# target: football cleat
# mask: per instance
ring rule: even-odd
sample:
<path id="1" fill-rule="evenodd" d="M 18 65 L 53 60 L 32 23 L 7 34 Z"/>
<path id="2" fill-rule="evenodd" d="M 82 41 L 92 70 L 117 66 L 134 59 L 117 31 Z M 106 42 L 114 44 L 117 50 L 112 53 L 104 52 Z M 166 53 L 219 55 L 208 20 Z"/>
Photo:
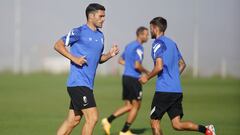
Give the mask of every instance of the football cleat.
<path id="1" fill-rule="evenodd" d="M 101 123 L 104 131 L 106 135 L 110 135 L 110 131 L 111 125 L 108 121 L 107 118 L 103 118 L 105 119 L 102 119 Z"/>
<path id="2" fill-rule="evenodd" d="M 118 134 L 121 135 L 135 135 L 137 134 L 133 134 L 129 129 L 127 132 L 122 132 L 122 131 Z"/>
<path id="3" fill-rule="evenodd" d="M 206 125 L 206 130 L 205 135 L 216 135 L 214 126 L 212 125 L 208 125 L 207 127 Z"/>

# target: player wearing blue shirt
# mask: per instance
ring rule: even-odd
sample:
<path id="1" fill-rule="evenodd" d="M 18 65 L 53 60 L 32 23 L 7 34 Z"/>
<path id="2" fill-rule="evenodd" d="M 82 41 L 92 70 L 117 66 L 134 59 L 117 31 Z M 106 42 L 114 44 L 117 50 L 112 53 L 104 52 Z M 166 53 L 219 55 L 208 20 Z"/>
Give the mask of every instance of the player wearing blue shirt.
<path id="1" fill-rule="evenodd" d="M 56 42 L 55 47 L 54 45 L 55 50 L 71 61 L 70 71 L 67 83 L 67 89 L 71 100 L 67 119 L 63 123 L 57 131 L 57 135 L 66 135 L 70 134 L 74 127 L 78 125 L 83 115 L 84 115 L 86 121 L 83 127 L 82 131 L 82 135 L 92 135 L 95 126 L 98 118 L 98 114 L 95 101 L 93 92 L 94 86 L 94 80 L 96 72 L 97 67 L 99 63 L 103 63 L 119 53 L 119 49 L 115 44 L 107 54 L 103 54 L 104 46 L 104 37 L 102 32 L 97 28 L 102 28 L 103 23 L 105 19 L 105 10 L 104 6 L 96 3 L 91 3 L 86 9 L 87 23 L 77 28 L 72 29 L 69 33 Z M 68 45 L 70 48 L 70 53 L 66 48 Z"/>
<path id="2" fill-rule="evenodd" d="M 135 63 L 136 61 L 140 63 L 141 65 L 144 56 L 143 55 L 144 50 L 142 44 L 140 43 L 136 40 L 137 41 L 134 41 L 130 43 L 126 46 L 124 51 L 121 56 L 122 60 L 124 60 L 125 61 L 124 70 L 123 76 L 127 76 L 135 78 L 139 79 L 138 78 L 140 77 L 141 73 L 139 70 L 135 69 Z"/>
<path id="3" fill-rule="evenodd" d="M 87 24 L 84 25 L 73 29 L 66 35 L 61 38 L 63 42 L 64 42 L 66 46 L 70 46 L 70 53 L 76 57 L 83 57 L 87 61 L 81 66 L 76 64 L 72 61 L 71 61 L 69 77 L 68 76 L 67 87 L 84 86 L 90 88 L 90 90 L 93 90 L 95 74 L 96 73 L 96 69 L 98 65 L 104 46 L 104 38 L 102 32 L 98 29 L 95 30 L 97 31 L 93 31 Z"/>
<path id="4" fill-rule="evenodd" d="M 180 79 L 179 64 L 178 66 L 180 59 L 183 63 L 183 60 L 181 54 L 178 49 L 176 45 L 172 40 L 167 37 L 163 35 L 162 35 L 153 42 L 152 46 L 152 50 L 151 55 L 155 65 L 156 63 L 157 58 L 161 58 L 164 62 L 164 64 L 162 72 L 157 76 L 156 89 L 157 92 L 167 92 L 178 93 L 182 93 L 182 91 L 180 83 Z"/>
<path id="5" fill-rule="evenodd" d="M 142 86 L 140 82 L 139 83 L 139 79 L 142 73 L 146 73 L 147 75 L 148 71 L 142 66 L 143 57 L 145 56 L 143 54 L 144 50 L 142 44 L 148 41 L 148 29 L 144 27 L 139 27 L 136 32 L 137 39 L 126 46 L 119 60 L 119 64 L 124 65 L 124 71 L 122 79 L 123 90 L 122 97 L 125 102 L 124 106 L 123 106 L 119 108 L 111 115 L 107 118 L 102 119 L 102 123 L 105 133 L 108 135 L 110 135 L 111 122 L 116 118 L 128 112 L 128 116 L 124 126 L 123 127 L 122 132 L 121 130 L 120 135 L 132 135 L 131 131 L 129 129 L 131 125 L 135 119 L 140 108 L 141 101 L 142 97 Z"/>
<path id="6" fill-rule="evenodd" d="M 171 120 L 173 128 L 180 131 L 186 130 L 187 131 L 197 131 L 203 133 L 207 135 L 215 135 L 215 130 L 213 125 L 204 126 L 195 124 L 189 121 L 182 121 L 181 118 L 183 117 L 182 98 L 183 98 L 181 85 L 180 82 L 180 75 L 185 68 L 185 63 L 179 50 L 175 42 L 169 38 L 164 35 L 165 31 L 167 27 L 167 20 L 161 17 L 155 17 L 150 23 L 151 34 L 153 39 L 155 39 L 152 45 L 152 49 L 151 53 L 154 64 L 153 70 L 147 75 L 141 77 L 140 80 L 144 85 L 147 81 L 157 75 L 156 86 L 156 91 L 152 103 L 150 116 L 151 118 L 151 123 L 152 131 L 154 135 L 163 135 L 162 131 L 159 125 L 163 115 L 167 112 Z"/>

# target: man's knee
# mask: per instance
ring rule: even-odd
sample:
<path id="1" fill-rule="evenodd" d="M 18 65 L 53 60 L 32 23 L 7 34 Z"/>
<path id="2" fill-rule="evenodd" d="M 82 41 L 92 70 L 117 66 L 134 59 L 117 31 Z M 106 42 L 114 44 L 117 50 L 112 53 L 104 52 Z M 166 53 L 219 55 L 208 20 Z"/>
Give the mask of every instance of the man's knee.
<path id="1" fill-rule="evenodd" d="M 161 129 L 160 128 L 159 121 L 157 120 L 151 120 L 150 122 L 152 130 L 153 135 L 162 135 Z"/>
<path id="2" fill-rule="evenodd" d="M 90 118 L 86 119 L 86 123 L 90 125 L 95 125 L 98 121 L 98 116 L 91 116 Z"/>
<path id="3" fill-rule="evenodd" d="M 181 131 L 183 130 L 181 126 L 181 123 L 179 122 L 174 122 L 176 123 L 172 123 L 172 126 L 174 130 Z"/>
<path id="4" fill-rule="evenodd" d="M 159 123 L 157 121 L 153 120 L 150 121 L 151 127 L 153 129 L 158 129 L 159 127 Z"/>
<path id="5" fill-rule="evenodd" d="M 141 101 L 139 101 L 133 100 L 132 104 L 132 108 L 139 109 L 141 104 Z"/>
<path id="6" fill-rule="evenodd" d="M 132 109 L 133 105 L 131 104 L 125 104 L 125 105 L 128 111 L 129 110 L 130 111 Z"/>
<path id="7" fill-rule="evenodd" d="M 70 127 L 74 127 L 80 123 L 81 117 L 80 116 L 76 116 L 72 118 L 68 118 L 67 120 L 68 124 Z"/>

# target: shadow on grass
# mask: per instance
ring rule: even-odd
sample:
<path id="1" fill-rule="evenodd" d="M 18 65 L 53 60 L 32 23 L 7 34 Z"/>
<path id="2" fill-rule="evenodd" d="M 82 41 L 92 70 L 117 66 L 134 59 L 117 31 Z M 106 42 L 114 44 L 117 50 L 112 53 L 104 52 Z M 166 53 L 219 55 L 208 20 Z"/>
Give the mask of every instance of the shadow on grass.
<path id="1" fill-rule="evenodd" d="M 147 131 L 152 129 L 149 128 L 140 128 L 136 129 L 131 129 L 132 133 L 137 134 L 143 134 Z"/>
<path id="2" fill-rule="evenodd" d="M 131 131 L 133 134 L 140 135 L 144 134 L 146 131 L 151 130 L 150 128 L 136 128 L 138 129 L 134 128 L 136 129 L 131 129 Z M 112 133 L 110 134 L 112 135 L 119 135 L 119 132 L 114 132 Z"/>

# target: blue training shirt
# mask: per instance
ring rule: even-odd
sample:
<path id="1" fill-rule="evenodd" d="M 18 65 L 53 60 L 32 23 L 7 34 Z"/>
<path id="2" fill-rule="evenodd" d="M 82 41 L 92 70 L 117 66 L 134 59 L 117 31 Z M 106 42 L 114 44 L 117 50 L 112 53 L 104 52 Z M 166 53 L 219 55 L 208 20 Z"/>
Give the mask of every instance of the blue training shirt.
<path id="1" fill-rule="evenodd" d="M 125 62 L 124 68 L 124 72 L 123 75 L 132 77 L 137 78 L 139 78 L 141 74 L 141 72 L 139 72 L 139 71 L 135 69 L 135 62 L 138 61 L 141 63 L 142 63 L 143 57 L 144 56 L 143 53 L 144 50 L 142 45 L 137 41 L 134 41 L 130 43 L 126 46 L 124 51 L 121 56 L 123 58 Z"/>
<path id="2" fill-rule="evenodd" d="M 96 72 L 97 67 L 104 48 L 104 37 L 103 33 L 99 30 L 94 31 L 91 29 L 85 24 L 77 28 L 72 29 L 69 33 L 61 38 L 65 44 L 66 46 L 70 45 L 70 53 L 75 56 L 78 57 L 82 56 L 86 56 L 85 58 L 88 62 L 82 66 L 80 66 L 72 62 L 71 63 L 70 67 L 70 71 L 68 79 L 67 84 L 68 87 L 81 86 L 85 86 L 93 90 L 94 84 L 94 80 Z"/>
<path id="3" fill-rule="evenodd" d="M 156 64 L 156 60 L 157 58 L 161 58 L 163 61 L 163 68 L 162 72 L 158 73 L 156 85 L 156 92 L 165 92 L 182 93 L 182 89 L 181 87 L 180 80 L 179 61 L 182 57 L 182 56 L 177 47 L 176 43 L 167 37 L 166 36 L 162 36 L 154 40 L 152 47 L 152 58 L 154 62 L 154 64 Z"/>

